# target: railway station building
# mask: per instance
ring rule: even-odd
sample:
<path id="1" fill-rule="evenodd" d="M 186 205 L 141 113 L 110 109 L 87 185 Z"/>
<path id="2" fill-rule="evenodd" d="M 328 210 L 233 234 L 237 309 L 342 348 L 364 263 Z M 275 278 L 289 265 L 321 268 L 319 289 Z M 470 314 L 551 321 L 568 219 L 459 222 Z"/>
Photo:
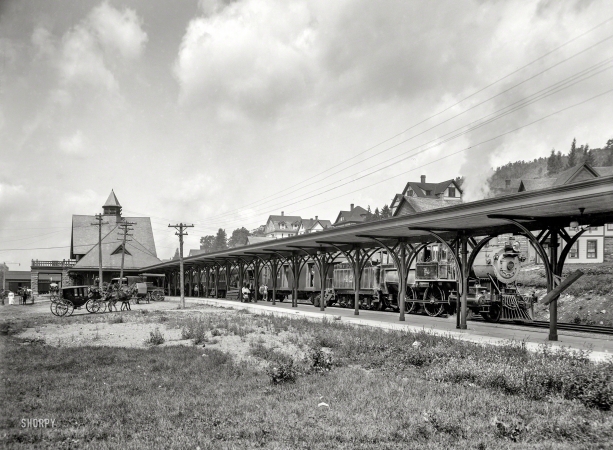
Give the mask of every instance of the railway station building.
<path id="1" fill-rule="evenodd" d="M 64 286 L 87 284 L 92 285 L 99 272 L 99 249 L 102 253 L 103 281 L 108 282 L 113 278 L 119 277 L 121 268 L 122 252 L 124 260 L 124 275 L 137 275 L 141 268 L 162 262 L 157 256 L 150 217 L 122 217 L 122 207 L 112 190 L 102 209 L 101 244 L 99 246 L 99 231 L 95 215 L 73 215 L 69 259 L 58 261 L 49 261 L 33 260 L 31 268 L 31 282 L 33 295 L 48 293 L 51 282 Z M 129 221 L 131 229 L 124 248 L 119 225 Z"/>

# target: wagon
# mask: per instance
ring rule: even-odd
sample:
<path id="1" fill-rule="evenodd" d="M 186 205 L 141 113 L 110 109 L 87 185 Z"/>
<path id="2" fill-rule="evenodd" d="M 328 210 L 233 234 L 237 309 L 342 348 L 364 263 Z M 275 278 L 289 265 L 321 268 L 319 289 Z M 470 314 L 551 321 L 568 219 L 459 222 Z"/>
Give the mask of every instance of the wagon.
<path id="1" fill-rule="evenodd" d="M 137 292 L 136 297 L 136 302 L 139 303 L 142 299 L 148 303 L 151 301 L 164 301 L 164 289 L 158 285 L 163 283 L 165 275 L 163 274 L 155 274 L 145 273 L 137 277 L 132 277 L 140 279 L 136 281 Z"/>
<path id="2" fill-rule="evenodd" d="M 51 312 L 55 315 L 62 317 L 63 316 L 71 316 L 75 308 L 80 308 L 86 304 L 90 298 L 89 293 L 89 286 L 71 286 L 62 288 L 59 291 L 59 296 L 57 299 L 53 299 L 50 306 Z"/>

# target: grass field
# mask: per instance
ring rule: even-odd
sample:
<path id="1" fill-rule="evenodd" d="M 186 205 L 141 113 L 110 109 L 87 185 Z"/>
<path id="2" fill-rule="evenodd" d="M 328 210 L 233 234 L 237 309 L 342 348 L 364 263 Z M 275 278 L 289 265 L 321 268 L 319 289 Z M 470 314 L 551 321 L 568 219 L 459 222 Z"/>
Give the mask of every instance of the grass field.
<path id="1" fill-rule="evenodd" d="M 453 448 L 488 449 L 511 448 L 613 448 L 613 365 L 593 365 L 581 354 L 530 353 L 520 345 L 486 347 L 422 333 L 412 334 L 278 317 L 257 316 L 241 312 L 145 313 L 136 311 L 122 314 L 121 326 L 143 320 L 155 327 L 143 349 L 86 345 L 81 346 L 49 345 L 44 337 L 25 340 L 19 337 L 22 330 L 57 320 L 48 315 L 0 322 L 0 344 L 2 348 L 2 441 L 9 448 L 299 448 L 318 449 L 341 448 Z M 70 318 L 72 324 L 96 322 L 101 326 L 118 326 L 118 313 Z M 23 418 L 55 419 L 54 428 L 37 429 L 20 427 Z M 249 359 L 221 350 L 225 338 L 248 347 Z M 180 330 L 182 345 L 166 346 L 172 330 Z"/>

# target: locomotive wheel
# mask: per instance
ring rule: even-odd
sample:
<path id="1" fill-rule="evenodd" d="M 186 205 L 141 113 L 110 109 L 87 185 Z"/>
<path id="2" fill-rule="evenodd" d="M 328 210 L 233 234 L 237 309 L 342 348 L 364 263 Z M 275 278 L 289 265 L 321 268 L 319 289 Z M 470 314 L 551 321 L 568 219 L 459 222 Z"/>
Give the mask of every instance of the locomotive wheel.
<path id="1" fill-rule="evenodd" d="M 496 303 L 491 303 L 489 313 L 486 313 L 482 312 L 481 314 L 484 320 L 488 322 L 499 322 L 499 321 L 501 317 L 501 313 L 502 311 L 500 305 Z"/>
<path id="2" fill-rule="evenodd" d="M 434 317 L 441 315 L 444 311 L 445 307 L 444 303 L 438 303 L 444 300 L 444 295 L 440 287 L 436 286 L 429 287 L 424 293 L 424 302 L 423 306 L 427 314 Z"/>
<path id="3" fill-rule="evenodd" d="M 406 313 L 410 313 L 414 311 L 416 308 L 417 302 L 405 301 L 405 311 Z"/>

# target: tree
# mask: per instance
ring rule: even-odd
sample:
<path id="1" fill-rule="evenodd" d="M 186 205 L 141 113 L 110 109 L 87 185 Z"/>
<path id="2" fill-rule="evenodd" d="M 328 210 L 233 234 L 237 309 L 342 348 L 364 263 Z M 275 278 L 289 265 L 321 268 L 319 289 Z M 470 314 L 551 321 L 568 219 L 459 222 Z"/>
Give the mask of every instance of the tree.
<path id="1" fill-rule="evenodd" d="M 225 231 L 225 230 L 220 228 L 218 231 L 213 244 L 213 251 L 219 251 L 224 250 L 228 248 L 227 241 L 227 235 Z"/>
<path id="2" fill-rule="evenodd" d="M 547 173 L 551 175 L 555 173 L 557 173 L 556 170 L 556 151 L 553 147 L 552 149 L 548 159 L 547 157 Z"/>
<path id="3" fill-rule="evenodd" d="M 179 249 L 177 248 L 173 257 L 172 260 L 179 260 L 180 258 Z"/>
<path id="4" fill-rule="evenodd" d="M 579 156 L 578 153 L 576 146 L 576 138 L 574 138 L 572 142 L 571 147 L 568 158 L 568 165 L 567 163 L 568 169 L 577 165 Z"/>
<path id="5" fill-rule="evenodd" d="M 247 244 L 247 239 L 251 234 L 246 228 L 242 227 L 233 231 L 231 236 L 228 241 L 228 247 L 233 248 L 243 246 Z"/>
<path id="6" fill-rule="evenodd" d="M 373 221 L 373 216 L 370 205 L 368 205 L 367 210 L 367 212 L 365 216 L 365 220 L 366 222 L 370 222 Z"/>
<path id="7" fill-rule="evenodd" d="M 564 167 L 564 164 L 562 159 L 562 155 L 560 151 L 558 151 L 556 155 L 555 164 L 556 172 L 554 173 L 558 173 L 562 171 Z"/>
<path id="8" fill-rule="evenodd" d="M 584 158 L 583 162 L 588 164 L 591 166 L 595 165 L 594 164 L 594 155 L 592 151 L 590 149 L 588 144 L 586 144 L 584 148 Z"/>
<path id="9" fill-rule="evenodd" d="M 380 220 L 381 220 L 381 215 L 379 210 L 377 206 L 373 215 L 373 220 L 377 221 Z"/>
<path id="10" fill-rule="evenodd" d="M 200 238 L 200 249 L 205 251 L 203 252 L 208 253 L 209 253 L 213 251 L 215 236 L 211 235 L 208 235 Z"/>
<path id="11" fill-rule="evenodd" d="M 381 210 L 381 219 L 386 219 L 392 217 L 391 212 L 391 211 L 388 205 L 386 204 Z"/>
<path id="12" fill-rule="evenodd" d="M 605 153 L 604 166 L 613 166 L 613 138 L 607 141 L 605 148 Z"/>
<path id="13" fill-rule="evenodd" d="M 461 187 L 464 181 L 464 177 L 463 176 L 459 176 L 455 178 L 455 182 L 458 187 Z"/>

